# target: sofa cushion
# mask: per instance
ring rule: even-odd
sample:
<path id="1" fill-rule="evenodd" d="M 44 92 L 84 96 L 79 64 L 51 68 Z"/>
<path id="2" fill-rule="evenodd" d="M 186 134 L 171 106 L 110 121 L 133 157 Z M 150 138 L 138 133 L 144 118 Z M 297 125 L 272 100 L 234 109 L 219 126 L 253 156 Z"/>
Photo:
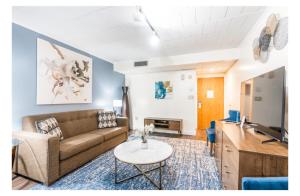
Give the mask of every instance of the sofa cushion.
<path id="1" fill-rule="evenodd" d="M 45 134 L 52 135 L 56 136 L 60 138 L 60 140 L 63 140 L 64 138 L 61 130 L 56 119 L 57 118 L 52 117 L 51 118 L 43 119 L 44 120 L 35 121 L 36 128 L 38 133 L 39 133 Z"/>
<path id="2" fill-rule="evenodd" d="M 99 111 L 98 114 L 98 128 L 106 128 L 115 127 L 117 126 L 116 117 L 116 113 L 111 111 Z"/>
<path id="3" fill-rule="evenodd" d="M 94 134 L 91 132 L 87 133 L 86 133 L 71 137 L 64 140 L 60 142 L 60 160 L 64 160 L 70 157 L 88 149 L 104 142 L 104 136 L 99 134 Z"/>
<path id="4" fill-rule="evenodd" d="M 28 116 L 23 117 L 22 122 L 22 130 L 36 132 L 37 130 L 36 131 L 35 121 L 37 121 L 52 117 L 55 117 L 59 124 L 59 126 L 62 132 L 64 139 L 66 139 L 70 137 L 89 132 L 97 129 L 98 125 L 97 116 L 98 118 L 98 112 L 102 110 L 100 109 L 94 109 L 90 110 L 86 110 L 74 111 L 65 112 L 53 113 L 43 114 Z"/>
<path id="5" fill-rule="evenodd" d="M 105 141 L 110 140 L 112 138 L 122 134 L 126 132 L 127 132 L 127 131 L 126 127 L 112 127 L 114 128 L 110 128 L 98 129 L 96 130 L 91 132 L 91 133 L 103 136 Z"/>

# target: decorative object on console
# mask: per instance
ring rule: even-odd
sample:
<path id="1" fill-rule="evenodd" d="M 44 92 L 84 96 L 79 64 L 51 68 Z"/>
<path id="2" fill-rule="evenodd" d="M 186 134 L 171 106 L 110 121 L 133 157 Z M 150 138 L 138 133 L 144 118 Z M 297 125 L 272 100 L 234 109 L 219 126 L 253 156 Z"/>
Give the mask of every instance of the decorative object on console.
<path id="1" fill-rule="evenodd" d="M 122 88 L 123 94 L 122 99 L 122 103 L 121 114 L 123 117 L 127 117 L 128 119 L 128 126 L 130 129 L 130 124 L 131 120 L 130 119 L 129 107 L 128 92 L 128 88 L 129 90 L 128 86 L 123 86 Z"/>
<path id="2" fill-rule="evenodd" d="M 118 115 L 116 116 L 120 116 L 122 115 L 118 112 L 119 110 L 122 106 L 122 100 L 113 100 L 113 108 L 114 112 Z"/>
<path id="3" fill-rule="evenodd" d="M 173 86 L 172 86 L 170 81 L 158 81 L 156 82 L 155 83 L 155 99 L 168 99 L 172 98 L 173 94 Z"/>
<path id="4" fill-rule="evenodd" d="M 266 24 L 266 25 L 262 30 L 260 34 L 259 38 L 255 38 L 252 46 L 253 48 L 253 56 L 255 60 L 259 60 L 263 63 L 267 63 L 270 54 L 269 54 L 272 48 L 272 42 L 273 44 L 275 49 L 279 50 L 284 48 L 287 45 L 288 41 L 288 18 L 286 17 L 279 20 L 279 15 L 273 14 L 271 14 L 268 18 Z M 273 42 L 272 40 L 273 37 Z"/>
<path id="5" fill-rule="evenodd" d="M 240 124 L 240 128 L 242 129 L 243 128 L 246 121 L 246 116 L 243 116 Z"/>
<path id="6" fill-rule="evenodd" d="M 92 58 L 83 55 L 57 45 L 41 39 L 37 39 L 37 104 L 59 104 L 82 103 L 92 103 Z"/>
<path id="7" fill-rule="evenodd" d="M 99 111 L 98 114 L 98 128 L 106 128 L 115 127 L 117 126 L 116 117 L 116 113 L 111 111 Z"/>
<path id="8" fill-rule="evenodd" d="M 54 135 L 60 138 L 60 140 L 63 140 L 64 138 L 61 130 L 56 119 L 56 118 L 53 117 L 38 121 L 35 122 L 36 128 L 38 133 L 46 134 L 50 135 Z"/>

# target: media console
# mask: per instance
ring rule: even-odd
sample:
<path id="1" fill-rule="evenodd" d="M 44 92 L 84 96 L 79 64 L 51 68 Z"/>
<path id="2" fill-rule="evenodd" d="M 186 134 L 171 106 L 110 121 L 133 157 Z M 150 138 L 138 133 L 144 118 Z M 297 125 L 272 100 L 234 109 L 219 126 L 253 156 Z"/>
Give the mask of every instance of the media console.
<path id="1" fill-rule="evenodd" d="M 215 153 L 216 164 L 222 180 L 225 189 L 237 190 L 242 188 L 241 183 L 242 177 L 265 177 L 288 176 L 288 149 L 287 145 L 279 142 L 263 143 L 261 142 L 271 138 L 269 137 L 255 132 L 253 128 L 248 129 L 246 128 L 240 128 L 240 126 L 233 123 L 229 123 L 217 121 L 216 126 L 216 134 Z"/>
<path id="2" fill-rule="evenodd" d="M 165 118 L 148 117 L 144 119 L 144 125 L 148 125 L 153 124 L 155 128 L 164 129 L 169 130 L 176 131 L 180 134 L 182 134 L 182 119 L 166 118 Z"/>

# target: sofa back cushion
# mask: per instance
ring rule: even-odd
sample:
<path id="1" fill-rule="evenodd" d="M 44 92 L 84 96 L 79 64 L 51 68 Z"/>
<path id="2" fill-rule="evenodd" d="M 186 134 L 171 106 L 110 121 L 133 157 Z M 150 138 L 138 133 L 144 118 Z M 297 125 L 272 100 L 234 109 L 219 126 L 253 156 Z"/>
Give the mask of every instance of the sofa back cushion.
<path id="1" fill-rule="evenodd" d="M 87 110 L 73 111 L 67 112 L 53 113 L 36 115 L 23 117 L 22 126 L 23 130 L 26 131 L 31 131 L 36 132 L 36 128 L 35 123 L 37 121 L 47 119 L 45 118 L 55 117 L 58 122 L 60 128 L 62 132 L 64 139 L 84 133 L 95 130 L 97 129 L 98 121 L 97 122 L 98 111 L 100 111 L 103 109 L 96 109 L 92 110 Z"/>

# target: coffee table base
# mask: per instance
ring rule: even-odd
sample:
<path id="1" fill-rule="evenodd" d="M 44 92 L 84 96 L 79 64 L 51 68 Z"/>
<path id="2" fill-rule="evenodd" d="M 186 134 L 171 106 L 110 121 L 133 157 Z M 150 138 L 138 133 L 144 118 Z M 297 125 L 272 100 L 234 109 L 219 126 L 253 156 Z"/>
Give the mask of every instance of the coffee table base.
<path id="1" fill-rule="evenodd" d="M 166 165 L 165 161 L 160 162 L 159 161 L 159 166 L 149 170 L 143 171 L 138 165 L 134 165 L 139 171 L 141 173 L 131 176 L 130 176 L 120 180 L 117 179 L 117 163 L 118 159 L 116 157 L 115 159 L 115 182 L 116 184 L 121 183 L 125 181 L 129 180 L 142 175 L 151 182 L 154 186 L 160 190 L 162 189 L 162 168 Z M 152 171 L 156 170 L 159 169 L 159 183 L 154 182 L 154 180 L 149 177 L 147 173 L 148 173 Z M 164 162 L 164 164 L 162 163 Z"/>

